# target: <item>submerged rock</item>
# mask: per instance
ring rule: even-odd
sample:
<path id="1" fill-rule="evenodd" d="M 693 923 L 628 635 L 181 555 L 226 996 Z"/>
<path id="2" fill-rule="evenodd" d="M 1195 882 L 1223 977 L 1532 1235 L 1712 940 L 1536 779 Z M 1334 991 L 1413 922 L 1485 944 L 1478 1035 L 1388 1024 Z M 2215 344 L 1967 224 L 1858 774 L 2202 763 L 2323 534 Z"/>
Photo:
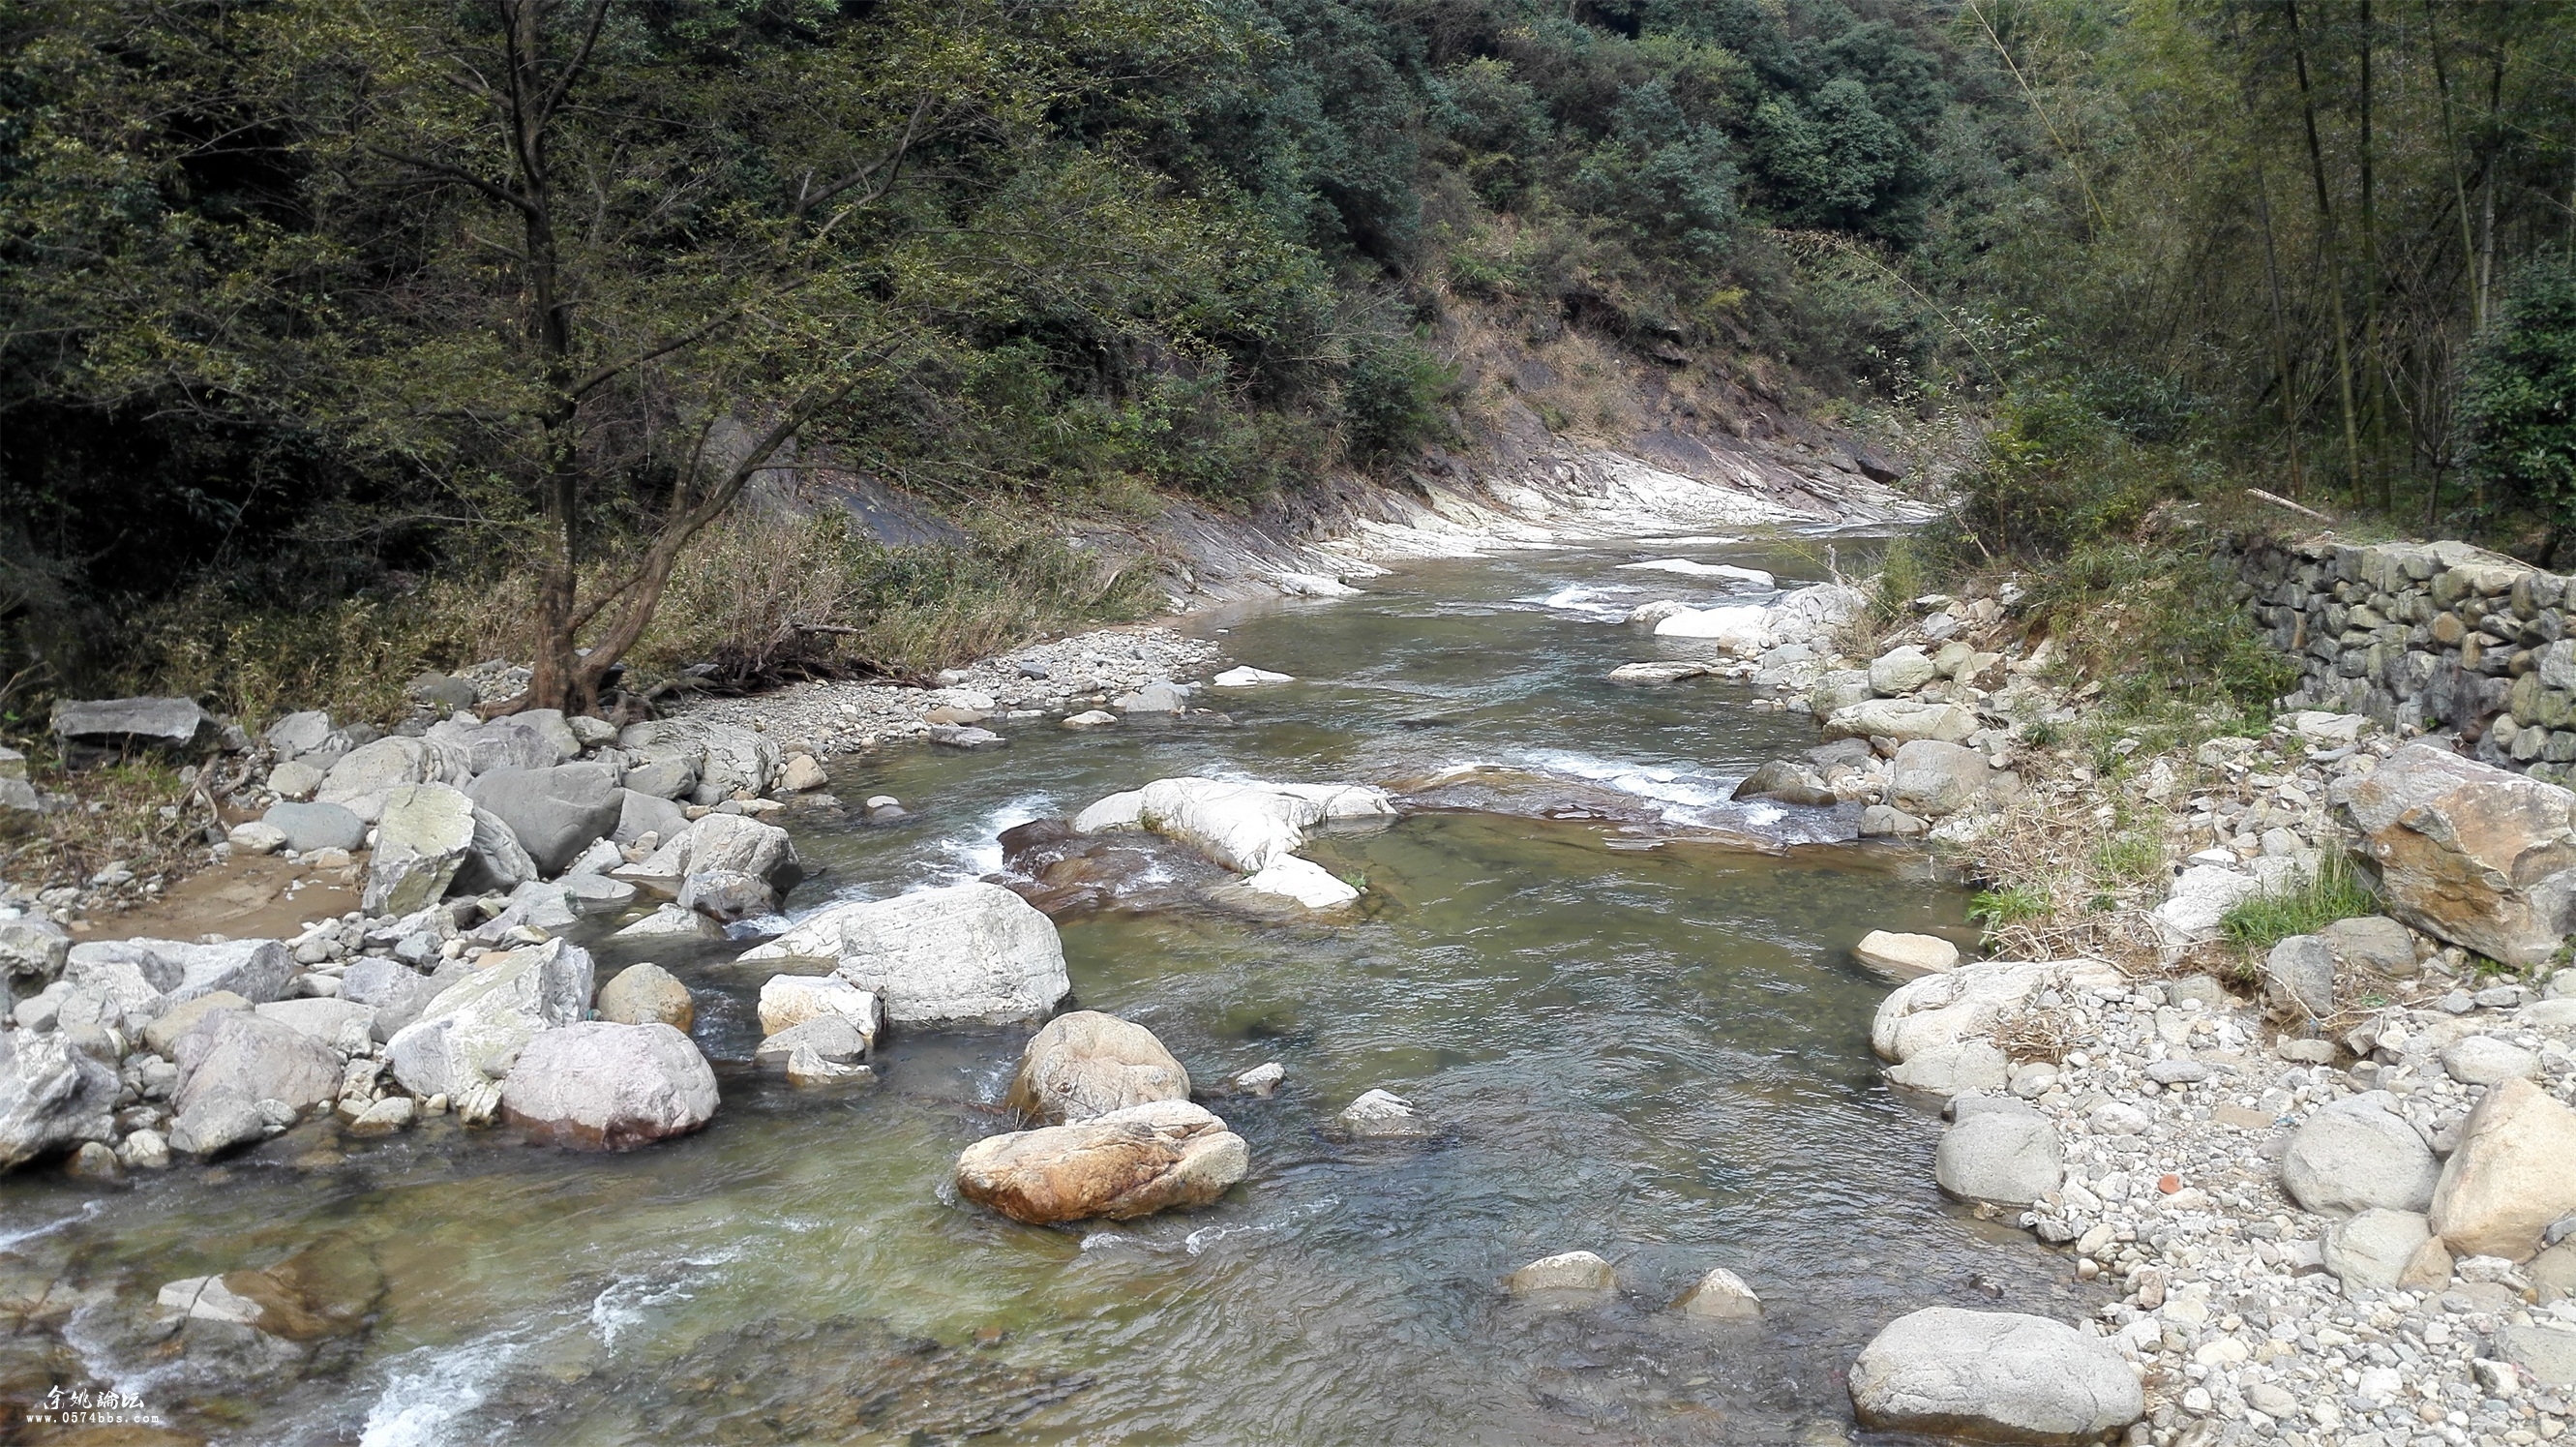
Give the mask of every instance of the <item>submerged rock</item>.
<path id="1" fill-rule="evenodd" d="M 1335 1117 L 1335 1124 L 1342 1133 L 1354 1139 L 1419 1139 L 1434 1134 L 1434 1127 L 1410 1102 L 1382 1088 L 1375 1088 L 1362 1094 Z"/>
<path id="2" fill-rule="evenodd" d="M 1675 1303 L 1675 1309 L 1687 1316 L 1710 1320 L 1746 1321 L 1759 1319 L 1762 1313 L 1761 1299 L 1737 1274 L 1723 1267 L 1710 1269 L 1693 1288 Z"/>
<path id="3" fill-rule="evenodd" d="M 1546 1257 L 1529 1263 L 1506 1275 L 1501 1283 L 1507 1292 L 1518 1297 L 1557 1293 L 1599 1294 L 1617 1290 L 1618 1281 L 1615 1269 L 1602 1257 L 1586 1249 Z"/>
<path id="4" fill-rule="evenodd" d="M 955 1174 L 961 1196 L 1030 1225 L 1092 1218 L 1127 1219 L 1164 1210 L 1211 1204 L 1248 1173 L 1248 1146 L 1215 1115 L 1185 1101 L 1170 1100 L 1132 1107 L 1075 1124 L 1009 1133 L 978 1142 L 960 1155 Z"/>

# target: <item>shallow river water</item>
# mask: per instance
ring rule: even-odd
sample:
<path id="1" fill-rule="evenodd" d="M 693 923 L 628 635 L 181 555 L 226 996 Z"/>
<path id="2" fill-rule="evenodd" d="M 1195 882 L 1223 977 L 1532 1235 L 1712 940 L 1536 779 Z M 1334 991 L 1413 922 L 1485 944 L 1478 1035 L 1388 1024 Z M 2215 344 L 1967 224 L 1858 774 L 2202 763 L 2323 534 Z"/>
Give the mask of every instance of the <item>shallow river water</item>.
<path id="1" fill-rule="evenodd" d="M 1827 814 L 1727 805 L 1724 792 L 1759 762 L 1815 743 L 1803 715 L 1749 712 L 1741 684 L 1618 688 L 1602 675 L 1653 645 L 1609 616 L 1649 596 L 1718 597 L 1709 579 L 1616 569 L 1642 556 L 1757 563 L 1811 578 L 1797 556 L 1697 543 L 1414 565 L 1351 598 L 1206 620 L 1236 658 L 1302 681 L 1205 697 L 1233 718 L 1076 732 L 1035 721 L 989 754 L 902 748 L 834 766 L 837 796 L 900 795 L 916 812 L 895 828 L 797 816 L 809 878 L 789 913 L 998 869 L 998 829 L 1181 773 L 1391 783 L 1470 763 L 1505 765 L 1632 808 L 1417 813 L 1377 832 L 1329 836 L 1309 852 L 1368 889 L 1364 913 L 1339 925 L 1268 922 L 1195 905 L 1066 919 L 1062 930 L 1078 1003 L 1148 1024 L 1205 1085 L 1269 1059 L 1288 1072 L 1275 1100 L 1212 1102 L 1251 1143 L 1252 1176 L 1217 1207 L 1100 1228 L 1028 1229 L 956 1201 L 946 1181 L 958 1149 L 1009 1124 L 994 1110 L 1026 1031 L 897 1035 L 871 1089 L 805 1094 L 749 1069 L 759 971 L 727 968 L 725 950 L 653 953 L 701 993 L 697 1036 L 719 1068 L 724 1107 L 699 1135 L 621 1157 L 572 1156 L 445 1124 L 375 1142 L 308 1125 L 216 1170 L 181 1168 L 104 1198 L 56 1177 L 0 1187 L 1 1265 L 94 1293 L 66 1333 L 91 1366 L 185 1429 L 239 1443 L 788 1443 L 989 1440 L 1035 1443 L 1802 1443 L 1856 1440 L 1841 1372 L 1879 1325 L 1929 1303 L 2080 1312 L 2060 1257 L 1941 1200 L 1930 1181 L 1938 1122 L 1890 1096 L 1869 1057 L 1868 1018 L 1886 988 L 1850 963 L 1847 946 L 1875 926 L 1969 936 L 1961 891 L 1912 849 L 1843 843 L 1743 847 L 1844 833 Z M 303 1377 L 230 1377 L 155 1352 L 141 1326 L 162 1281 L 272 1263 L 319 1240 L 385 1278 L 373 1330 Z M 1622 1298 L 1586 1311 L 1527 1307 L 1500 1294 L 1496 1278 L 1534 1257 L 1581 1247 L 1618 1265 Z M 1344 1146 L 1324 1130 L 1335 1111 L 1372 1085 L 1407 1095 L 1442 1127 L 1430 1146 Z M 1707 1327 L 1664 1308 L 1711 1265 L 1736 1269 L 1768 1303 L 1758 1327 Z M 601 977 L 647 952 L 601 945 Z"/>

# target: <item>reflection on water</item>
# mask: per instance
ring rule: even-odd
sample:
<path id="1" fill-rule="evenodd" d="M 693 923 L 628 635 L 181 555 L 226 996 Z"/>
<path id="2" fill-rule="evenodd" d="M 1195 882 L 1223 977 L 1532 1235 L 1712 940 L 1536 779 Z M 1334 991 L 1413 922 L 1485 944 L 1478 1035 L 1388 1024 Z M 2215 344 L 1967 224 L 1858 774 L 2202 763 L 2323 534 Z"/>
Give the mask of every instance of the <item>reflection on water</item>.
<path id="1" fill-rule="evenodd" d="M 759 970 L 728 967 L 726 946 L 656 954 L 702 994 L 697 1033 L 718 1068 L 725 1106 L 703 1134 L 622 1158 L 569 1157 L 441 1123 L 383 1142 L 307 1126 L 215 1171 L 177 1170 L 99 1203 L 60 1178 L 0 1185 L 0 1307 L 56 1293 L 0 1351 L 0 1398 L 84 1369 L 139 1388 L 179 1427 L 238 1443 L 766 1443 L 994 1440 L 1040 1443 L 1818 1442 L 1851 1432 L 1840 1372 L 1879 1324 L 1933 1301 L 2079 1310 L 2058 1258 L 1940 1202 L 1929 1181 L 1936 1125 L 1890 1099 L 1867 1056 L 1867 1020 L 1881 993 L 1841 952 L 1870 927 L 1963 932 L 1958 891 L 1903 850 L 1781 842 L 1835 836 L 1826 811 L 1738 809 L 1724 793 L 1759 761 L 1813 744 L 1805 720 L 1744 710 L 1737 685 L 1615 688 L 1601 675 L 1655 646 L 1583 597 L 1717 599 L 1741 584 L 1614 569 L 1668 549 L 1425 565 L 1353 599 L 1231 619 L 1233 652 L 1303 682 L 1213 697 L 1232 722 L 1024 729 L 997 753 L 896 752 L 838 767 L 838 795 L 898 794 L 916 813 L 895 828 L 800 812 L 810 878 L 787 911 L 995 870 L 999 830 L 1171 773 L 1417 782 L 1475 763 L 1622 800 L 1621 811 L 1418 812 L 1380 831 L 1324 836 L 1309 852 L 1368 887 L 1366 911 L 1342 925 L 1261 921 L 1201 907 L 1069 917 L 1063 932 L 1079 1002 L 1148 1024 L 1205 1084 L 1269 1059 L 1288 1071 L 1276 1100 L 1216 1102 L 1252 1146 L 1252 1177 L 1217 1208 L 1090 1229 L 1030 1229 L 958 1204 L 944 1186 L 956 1151 L 991 1130 L 1021 1031 L 902 1035 L 889 1043 L 873 1090 L 797 1094 L 750 1071 Z M 382 1307 L 352 1367 L 211 1382 L 178 1370 L 148 1326 L 163 1281 L 273 1265 L 324 1238 L 361 1247 L 383 1279 Z M 1574 1311 L 1515 1305 L 1494 1282 L 1532 1257 L 1581 1247 L 1612 1259 L 1625 1285 L 1616 1304 Z M 1355 1094 L 1386 1084 L 1442 1127 L 1427 1146 L 1337 1144 L 1319 1128 Z M 1707 1327 L 1662 1309 L 1707 1267 L 1735 1268 L 1769 1303 L 1759 1327 Z M 1802 576 L 1799 560 L 1741 547 L 1690 554 Z"/>

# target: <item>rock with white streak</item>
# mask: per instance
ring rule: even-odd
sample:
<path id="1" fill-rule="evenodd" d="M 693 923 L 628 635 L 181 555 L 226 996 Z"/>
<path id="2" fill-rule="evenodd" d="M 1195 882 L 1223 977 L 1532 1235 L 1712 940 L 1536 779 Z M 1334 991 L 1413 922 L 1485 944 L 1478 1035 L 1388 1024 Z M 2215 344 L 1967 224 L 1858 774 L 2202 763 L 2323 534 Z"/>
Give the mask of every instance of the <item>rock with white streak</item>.
<path id="1" fill-rule="evenodd" d="M 538 1032 L 569 1025 L 584 1018 L 592 995 L 594 966 L 588 952 L 558 939 L 489 960 L 440 992 L 423 1009 L 419 1018 L 392 1036 L 384 1051 L 395 1080 L 414 1095 L 462 1097 L 469 1091 L 483 1092 L 507 1075 L 519 1052 Z"/>
<path id="2" fill-rule="evenodd" d="M 1263 670 L 1247 666 L 1241 666 L 1215 674 L 1211 681 L 1218 688 L 1243 688 L 1290 683 L 1296 681 L 1291 675 Z"/>
<path id="3" fill-rule="evenodd" d="M 120 1088 L 118 1073 L 74 1048 L 64 1033 L 0 1029 L 0 1171 L 14 1168 L 36 1158 L 86 1142 L 111 1140 L 115 1135 L 114 1113 Z"/>

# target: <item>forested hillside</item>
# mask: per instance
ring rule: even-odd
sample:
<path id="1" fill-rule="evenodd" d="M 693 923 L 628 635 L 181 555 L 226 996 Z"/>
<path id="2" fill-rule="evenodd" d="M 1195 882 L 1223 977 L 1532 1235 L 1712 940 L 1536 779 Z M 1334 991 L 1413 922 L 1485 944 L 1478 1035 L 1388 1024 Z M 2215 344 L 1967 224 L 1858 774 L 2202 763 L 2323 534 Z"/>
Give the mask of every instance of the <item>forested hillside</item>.
<path id="1" fill-rule="evenodd" d="M 47 0 L 14 13 L 0 79 L 0 643 L 0 711 L 113 680 L 249 694 L 274 655 L 402 658 L 471 645 L 473 600 L 500 599 L 559 683 L 580 692 L 575 640 L 632 643 L 734 492 L 790 438 L 977 521 L 978 546 L 934 568 L 869 547 L 825 548 L 892 608 L 962 587 L 1046 593 L 1071 575 L 1032 510 L 1148 511 L 1172 493 L 1240 506 L 1332 470 L 1387 470 L 1460 424 L 1430 323 L 1461 307 L 1525 328 L 1578 327 L 1667 364 L 1784 378 L 1799 395 L 2004 417 L 1985 540 L 2037 494 L 2043 531 L 2130 489 L 2101 470 L 2278 469 L 2282 489 L 2519 527 L 2571 494 L 2563 412 L 2514 390 L 2549 351 L 2576 182 L 2576 27 L 2556 0 L 2133 0 L 1611 0 L 1068 0 L 1064 3 L 678 3 Z"/>

